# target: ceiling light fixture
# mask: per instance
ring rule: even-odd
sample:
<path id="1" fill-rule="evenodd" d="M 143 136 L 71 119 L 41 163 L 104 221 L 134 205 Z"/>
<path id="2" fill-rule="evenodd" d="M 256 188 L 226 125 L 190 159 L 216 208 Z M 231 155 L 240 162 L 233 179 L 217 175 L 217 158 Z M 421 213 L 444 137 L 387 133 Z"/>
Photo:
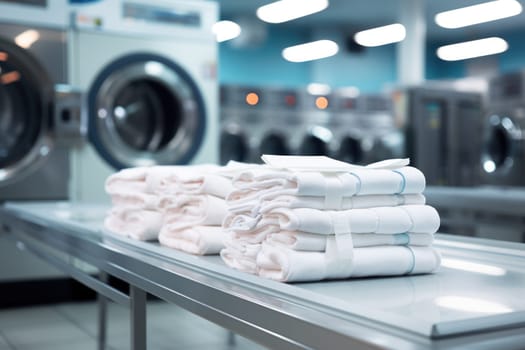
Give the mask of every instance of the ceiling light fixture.
<path id="1" fill-rule="evenodd" d="M 282 56 L 287 60 L 291 62 L 302 62 L 320 59 L 332 56 L 336 54 L 339 49 L 338 44 L 330 40 L 319 40 L 313 42 L 297 45 L 286 48 L 282 51 Z"/>
<path id="2" fill-rule="evenodd" d="M 443 12 L 439 13 L 435 15 L 435 23 L 442 27 L 450 29 L 459 28 L 476 24 L 488 22 L 497 20 L 517 15 L 522 12 L 522 6 L 517 0 L 497 0 L 480 4 Z"/>
<path id="3" fill-rule="evenodd" d="M 501 53 L 508 49 L 508 44 L 504 39 L 497 37 L 488 38 L 454 44 L 444 46 L 437 48 L 437 56 L 441 59 L 447 61 L 455 61 L 467 59 Z"/>
<path id="4" fill-rule="evenodd" d="M 227 20 L 223 20 L 215 23 L 212 27 L 212 32 L 214 33 L 217 42 L 222 42 L 233 39 L 237 37 L 241 34 L 241 27 L 236 23 L 232 21 Z"/>
<path id="5" fill-rule="evenodd" d="M 329 4 L 328 0 L 281 0 L 260 7 L 257 9 L 256 14 L 258 18 L 265 22 L 272 23 L 282 23 L 319 12 L 327 8 Z"/>
<path id="6" fill-rule="evenodd" d="M 405 39 L 406 33 L 405 27 L 402 24 L 397 23 L 393 24 L 370 29 L 359 32 L 354 35 L 354 40 L 360 45 L 369 47 L 373 47 L 399 42 Z"/>

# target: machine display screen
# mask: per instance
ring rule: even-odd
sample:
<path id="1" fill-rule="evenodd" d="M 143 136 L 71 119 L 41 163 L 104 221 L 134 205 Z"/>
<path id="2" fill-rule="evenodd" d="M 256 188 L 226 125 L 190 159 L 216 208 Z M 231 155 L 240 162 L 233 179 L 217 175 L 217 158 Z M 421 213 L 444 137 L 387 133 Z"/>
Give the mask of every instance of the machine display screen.
<path id="1" fill-rule="evenodd" d="M 1 2 L 8 3 L 12 3 L 25 5 L 43 7 L 47 7 L 47 0 L 0 0 L 0 4 Z"/>
<path id="2" fill-rule="evenodd" d="M 172 8 L 165 8 L 157 6 L 153 6 L 144 4 L 140 4 L 129 2 L 125 2 L 123 6 L 123 14 L 126 19 L 142 20 L 150 22 L 197 27 L 201 26 L 201 18 L 199 12 L 195 11 L 187 11 L 189 10 L 182 11 Z"/>

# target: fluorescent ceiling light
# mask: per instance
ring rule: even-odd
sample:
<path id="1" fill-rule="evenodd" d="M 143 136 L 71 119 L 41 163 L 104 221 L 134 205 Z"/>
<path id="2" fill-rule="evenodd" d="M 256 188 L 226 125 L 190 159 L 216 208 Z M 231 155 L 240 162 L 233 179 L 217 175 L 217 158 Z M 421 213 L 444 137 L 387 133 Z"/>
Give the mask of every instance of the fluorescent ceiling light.
<path id="1" fill-rule="evenodd" d="M 307 90 L 309 94 L 316 95 L 326 95 L 330 94 L 331 90 L 331 89 L 330 85 L 326 84 L 318 83 L 311 83 L 307 85 Z"/>
<path id="2" fill-rule="evenodd" d="M 327 8 L 329 4 L 328 0 L 281 0 L 259 7 L 256 12 L 257 17 L 263 21 L 270 23 L 281 23 L 292 20 L 319 12 Z"/>
<path id="3" fill-rule="evenodd" d="M 406 37 L 406 32 L 405 27 L 401 24 L 397 23 L 393 24 L 384 26 L 370 29 L 359 32 L 354 35 L 354 39 L 359 45 L 370 47 L 374 47 L 388 44 L 402 41 Z"/>
<path id="4" fill-rule="evenodd" d="M 450 29 L 455 28 L 459 28 L 476 24 L 492 21 L 517 15 L 522 12 L 522 6 L 517 0 L 497 0 L 475 5 L 461 8 L 436 14 L 435 21 L 439 26 Z"/>
<path id="5" fill-rule="evenodd" d="M 330 40 L 319 40 L 312 42 L 298 45 L 285 48 L 282 52 L 282 56 L 287 60 L 293 62 L 302 62 L 314 60 L 329 57 L 334 55 L 338 52 L 339 48 L 337 44 Z"/>
<path id="6" fill-rule="evenodd" d="M 465 42 L 439 47 L 437 50 L 438 57 L 446 61 L 454 61 L 484 56 L 501 53 L 508 49 L 508 45 L 506 41 L 498 37 L 491 37 L 483 39 Z"/>
<path id="7" fill-rule="evenodd" d="M 222 42 L 233 39 L 237 37 L 241 34 L 241 27 L 236 23 L 232 21 L 227 20 L 223 20 L 215 23 L 212 28 L 212 30 L 216 37 L 216 42 Z"/>

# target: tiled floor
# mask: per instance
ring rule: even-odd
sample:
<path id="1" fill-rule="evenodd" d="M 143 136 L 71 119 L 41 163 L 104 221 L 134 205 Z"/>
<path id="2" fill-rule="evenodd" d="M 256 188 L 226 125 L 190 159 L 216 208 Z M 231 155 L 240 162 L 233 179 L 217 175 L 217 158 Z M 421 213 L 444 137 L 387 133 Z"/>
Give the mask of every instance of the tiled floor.
<path id="1" fill-rule="evenodd" d="M 70 303 L 14 309 L 0 310 L 0 350 L 97 350 L 97 306 L 95 302 L 85 302 L 83 303 Z M 147 339 L 148 349 L 162 350 L 175 349 L 199 350 L 203 349 L 224 350 L 259 350 L 265 348 L 239 336 L 235 336 L 235 345 L 228 345 L 228 331 L 206 320 L 196 316 L 174 305 L 158 301 L 149 301 L 147 311 Z M 107 348 L 111 350 L 130 350 L 129 315 L 129 310 L 119 305 L 110 303 L 108 310 Z"/>

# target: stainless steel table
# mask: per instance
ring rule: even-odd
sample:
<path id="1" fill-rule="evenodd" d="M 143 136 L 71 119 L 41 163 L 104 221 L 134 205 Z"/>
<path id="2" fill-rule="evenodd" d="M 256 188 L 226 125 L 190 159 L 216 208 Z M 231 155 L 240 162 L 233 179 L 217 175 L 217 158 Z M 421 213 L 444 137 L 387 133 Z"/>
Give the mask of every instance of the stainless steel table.
<path id="1" fill-rule="evenodd" d="M 132 342 L 134 349 L 145 348 L 145 297 L 147 292 L 169 302 L 175 303 L 198 315 L 271 348 L 282 349 L 442 349 L 504 349 L 523 348 L 525 343 L 525 245 L 437 234 L 436 245 L 443 253 L 443 266 L 439 272 L 431 275 L 373 278 L 288 284 L 271 281 L 230 269 L 216 256 L 197 257 L 160 246 L 154 242 L 138 242 L 104 232 L 101 225 L 105 207 L 55 202 L 41 203 L 7 203 L 0 211 L 2 231 L 18 242 L 20 248 L 29 250 L 61 268 L 75 278 L 107 297 L 131 306 Z M 104 275 L 111 275 L 130 283 L 129 296 L 113 289 L 102 280 L 94 278 L 78 261 L 90 264 Z"/>

